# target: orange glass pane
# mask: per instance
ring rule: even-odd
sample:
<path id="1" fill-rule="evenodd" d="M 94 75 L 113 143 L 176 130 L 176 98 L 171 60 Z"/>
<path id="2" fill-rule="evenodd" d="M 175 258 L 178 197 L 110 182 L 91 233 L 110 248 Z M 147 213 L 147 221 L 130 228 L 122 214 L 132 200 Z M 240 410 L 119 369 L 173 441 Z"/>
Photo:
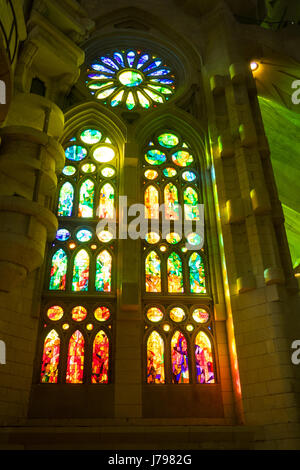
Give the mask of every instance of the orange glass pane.
<path id="1" fill-rule="evenodd" d="M 77 330 L 72 336 L 69 343 L 68 355 L 67 362 L 67 366 L 66 383 L 83 383 L 84 355 L 84 338 L 82 334 Z"/>
<path id="2" fill-rule="evenodd" d="M 50 331 L 45 340 L 44 345 L 42 360 L 41 375 L 41 383 L 57 383 L 58 373 L 58 369 L 60 349 L 60 341 L 59 336 L 55 330 Z"/>
<path id="3" fill-rule="evenodd" d="M 154 330 L 149 337 L 147 343 L 147 383 L 152 384 L 156 384 L 165 383 L 164 357 L 164 343 L 162 337 Z"/>
<path id="4" fill-rule="evenodd" d="M 109 341 L 107 336 L 104 331 L 100 331 L 96 336 L 94 341 L 93 350 L 92 378 L 92 383 L 108 383 L 109 356 Z"/>

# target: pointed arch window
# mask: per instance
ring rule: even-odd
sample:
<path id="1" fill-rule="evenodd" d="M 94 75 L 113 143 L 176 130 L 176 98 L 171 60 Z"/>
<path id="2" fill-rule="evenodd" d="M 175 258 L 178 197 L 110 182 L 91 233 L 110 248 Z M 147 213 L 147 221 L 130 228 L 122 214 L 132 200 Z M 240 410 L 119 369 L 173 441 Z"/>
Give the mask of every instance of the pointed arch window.
<path id="1" fill-rule="evenodd" d="M 59 196 L 58 207 L 57 215 L 60 217 L 71 217 L 73 209 L 74 195 L 74 189 L 71 183 L 69 182 L 65 182 L 62 186 L 60 190 Z"/>
<path id="2" fill-rule="evenodd" d="M 185 219 L 190 220 L 199 220 L 200 215 L 199 212 L 197 205 L 198 205 L 198 195 L 196 191 L 192 188 L 191 187 L 187 187 L 184 191 L 184 207 Z"/>
<path id="3" fill-rule="evenodd" d="M 57 383 L 58 377 L 58 371 L 60 352 L 60 339 L 58 334 L 55 330 L 51 330 L 47 336 L 44 342 L 42 361 L 41 374 L 40 381 L 43 383 Z"/>
<path id="4" fill-rule="evenodd" d="M 96 336 L 94 340 L 93 347 L 92 377 L 92 383 L 108 383 L 109 363 L 109 340 L 105 332 L 102 329 Z"/>
<path id="5" fill-rule="evenodd" d="M 78 329 L 71 337 L 69 343 L 67 362 L 66 383 L 72 384 L 81 383 L 83 382 L 84 364 L 84 338 L 81 332 Z"/>
<path id="6" fill-rule="evenodd" d="M 152 185 L 151 185 L 146 188 L 145 193 L 145 218 L 150 219 L 158 219 L 159 217 L 159 194 L 157 189 Z"/>
<path id="7" fill-rule="evenodd" d="M 112 282 L 112 258 L 110 254 L 107 250 L 103 250 L 98 256 L 96 262 L 96 279 L 95 284 L 97 292 L 111 292 Z"/>
<path id="8" fill-rule="evenodd" d="M 157 331 L 153 331 L 149 336 L 147 342 L 147 384 L 161 384 L 165 383 L 165 374 L 164 351 L 164 342 L 162 337 Z"/>
<path id="9" fill-rule="evenodd" d="M 60 249 L 53 255 L 52 259 L 49 289 L 52 290 L 66 290 L 66 276 L 67 272 L 68 260 L 66 253 L 63 249 Z"/>
<path id="10" fill-rule="evenodd" d="M 188 348 L 186 339 L 184 335 L 180 331 L 176 331 L 173 336 L 171 342 L 171 348 L 172 370 L 172 382 L 176 384 L 185 383 L 189 383 L 189 371 L 188 352 Z"/>
<path id="11" fill-rule="evenodd" d="M 101 187 L 100 195 L 99 214 L 99 218 L 108 219 L 113 219 L 114 217 L 114 206 L 115 194 L 113 186 L 108 183 Z"/>
<path id="12" fill-rule="evenodd" d="M 94 207 L 94 201 L 95 191 L 94 189 L 95 185 L 93 181 L 89 179 L 86 179 L 82 184 L 80 188 L 79 197 L 78 216 L 81 217 L 85 218 L 89 218 L 93 217 Z"/>
<path id="13" fill-rule="evenodd" d="M 165 215 L 166 219 L 175 220 L 179 220 L 179 209 L 178 190 L 176 186 L 172 183 L 168 183 L 170 184 L 167 184 L 164 190 Z"/>
<path id="14" fill-rule="evenodd" d="M 176 252 L 172 252 L 168 258 L 167 263 L 168 288 L 168 293 L 184 293 L 183 278 L 182 262 L 180 257 Z"/>
<path id="15" fill-rule="evenodd" d="M 206 333 L 201 330 L 196 337 L 195 342 L 195 357 L 197 380 L 198 383 L 215 383 L 214 368 L 212 349 L 211 342 Z"/>
<path id="16" fill-rule="evenodd" d="M 193 252 L 189 259 L 189 265 L 190 289 L 191 293 L 206 293 L 206 289 L 205 270 L 203 261 L 199 253 Z"/>
<path id="17" fill-rule="evenodd" d="M 74 261 L 73 273 L 72 286 L 72 291 L 78 292 L 83 291 L 87 291 L 89 283 L 89 272 L 90 260 L 89 255 L 86 250 L 82 249 L 77 254 Z"/>
<path id="18" fill-rule="evenodd" d="M 151 251 L 148 255 L 145 262 L 146 278 L 146 292 L 161 292 L 161 263 L 160 258 L 155 251 Z"/>

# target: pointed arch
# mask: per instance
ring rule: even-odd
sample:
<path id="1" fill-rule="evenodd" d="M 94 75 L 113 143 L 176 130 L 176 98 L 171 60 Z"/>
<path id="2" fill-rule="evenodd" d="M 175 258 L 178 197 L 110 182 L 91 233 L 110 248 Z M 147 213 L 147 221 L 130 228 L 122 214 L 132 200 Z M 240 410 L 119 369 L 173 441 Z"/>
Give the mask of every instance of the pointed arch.
<path id="1" fill-rule="evenodd" d="M 185 337 L 181 331 L 177 330 L 174 334 L 171 340 L 171 350 L 172 372 L 172 383 L 178 384 L 183 383 L 189 383 L 189 363 L 187 342 Z"/>
<path id="2" fill-rule="evenodd" d="M 115 196 L 115 192 L 114 188 L 110 183 L 106 183 L 106 184 L 102 186 L 100 192 L 99 213 L 99 218 L 108 219 L 112 219 L 114 218 Z"/>
<path id="3" fill-rule="evenodd" d="M 200 214 L 199 215 L 199 210 L 197 206 L 198 204 L 198 195 L 196 191 L 191 187 L 187 187 L 184 191 L 184 207 L 185 219 L 188 220 L 199 220 Z"/>
<path id="4" fill-rule="evenodd" d="M 155 251 L 151 251 L 146 258 L 145 263 L 145 274 L 146 288 L 146 292 L 161 292 L 161 261 L 159 255 Z"/>
<path id="5" fill-rule="evenodd" d="M 67 362 L 66 383 L 83 383 L 84 361 L 84 342 L 85 344 L 84 338 L 82 334 L 79 330 L 76 330 L 70 339 L 69 344 Z"/>
<path id="6" fill-rule="evenodd" d="M 88 290 L 89 278 L 90 257 L 86 250 L 82 249 L 75 255 L 73 270 L 72 289 L 73 292 L 86 291 Z"/>
<path id="7" fill-rule="evenodd" d="M 59 193 L 58 206 L 57 215 L 60 217 L 71 217 L 73 211 L 74 195 L 74 190 L 73 185 L 69 182 L 67 181 L 62 185 Z"/>
<path id="8" fill-rule="evenodd" d="M 79 196 L 78 215 L 79 217 L 88 218 L 92 218 L 94 213 L 94 204 L 95 190 L 95 186 L 94 182 L 90 179 L 87 179 L 81 184 L 80 189 Z"/>
<path id="9" fill-rule="evenodd" d="M 177 187 L 172 183 L 170 183 L 165 186 L 164 191 L 164 193 L 165 215 L 166 219 L 175 220 L 179 220 L 179 208 L 178 191 Z"/>
<path id="10" fill-rule="evenodd" d="M 45 339 L 44 343 L 42 360 L 41 373 L 40 379 L 41 383 L 57 383 L 58 379 L 58 371 L 60 352 L 60 339 L 58 333 L 53 328 L 48 334 Z"/>
<path id="11" fill-rule="evenodd" d="M 204 264 L 202 258 L 199 253 L 193 252 L 189 259 L 189 271 L 190 285 L 190 289 L 191 293 L 206 293 L 206 286 L 205 271 Z"/>
<path id="12" fill-rule="evenodd" d="M 94 340 L 93 346 L 92 367 L 92 375 L 91 379 L 92 383 L 108 383 L 109 365 L 109 341 L 108 337 L 105 332 L 102 330 L 97 333 L 97 334 Z"/>
<path id="13" fill-rule="evenodd" d="M 96 261 L 96 272 L 95 287 L 96 291 L 101 292 L 111 292 L 112 288 L 112 257 L 110 253 L 106 250 L 99 252 Z"/>
<path id="14" fill-rule="evenodd" d="M 68 262 L 68 258 L 67 255 L 63 249 L 59 249 L 52 257 L 52 262 L 51 266 L 50 277 L 49 290 L 66 290 L 66 278 Z"/>
<path id="15" fill-rule="evenodd" d="M 184 293 L 183 278 L 183 273 L 182 262 L 180 256 L 176 252 L 172 252 L 168 258 L 167 263 L 168 290 L 169 293 Z"/>
<path id="16" fill-rule="evenodd" d="M 214 366 L 212 348 L 211 342 L 207 335 L 204 331 L 200 331 L 197 335 L 195 339 L 195 357 L 196 369 L 197 383 L 215 383 Z"/>
<path id="17" fill-rule="evenodd" d="M 145 193 L 144 201 L 145 205 L 145 218 L 150 219 L 158 219 L 159 217 L 159 193 L 155 186 L 151 185 L 146 188 Z"/>
<path id="18" fill-rule="evenodd" d="M 147 384 L 161 384 L 165 383 L 165 372 L 164 349 L 164 341 L 160 334 L 155 330 L 149 335 L 147 342 Z"/>

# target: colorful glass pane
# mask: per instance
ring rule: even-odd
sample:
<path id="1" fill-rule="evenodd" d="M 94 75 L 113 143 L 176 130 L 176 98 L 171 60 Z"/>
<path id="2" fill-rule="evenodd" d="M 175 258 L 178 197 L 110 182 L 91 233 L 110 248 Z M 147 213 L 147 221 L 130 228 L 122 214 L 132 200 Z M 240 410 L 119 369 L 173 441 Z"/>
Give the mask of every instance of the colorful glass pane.
<path id="1" fill-rule="evenodd" d="M 63 170 L 62 169 L 62 173 L 66 176 L 71 176 L 75 174 L 76 172 L 76 168 L 72 166 L 65 166 Z"/>
<path id="2" fill-rule="evenodd" d="M 71 235 L 71 234 L 68 230 L 64 229 L 59 229 L 56 234 L 56 239 L 60 241 L 65 241 L 69 239 Z"/>
<path id="3" fill-rule="evenodd" d="M 176 384 L 185 383 L 189 383 L 189 374 L 188 353 L 187 342 L 184 336 L 181 332 L 177 331 L 173 336 L 171 342 L 172 369 L 172 383 Z"/>
<path id="4" fill-rule="evenodd" d="M 180 242 L 181 238 L 181 236 L 177 233 L 173 232 L 166 235 L 166 241 L 170 244 L 176 244 Z"/>
<path id="5" fill-rule="evenodd" d="M 99 147 L 94 151 L 93 156 L 95 160 L 101 163 L 106 163 L 112 160 L 115 156 L 115 151 L 111 148 L 106 146 L 103 146 Z"/>
<path id="6" fill-rule="evenodd" d="M 114 96 L 111 100 L 111 106 L 114 107 L 118 106 L 122 101 L 124 93 L 124 90 L 121 90 L 121 91 L 114 95 Z"/>
<path id="7" fill-rule="evenodd" d="M 66 254 L 64 250 L 60 249 L 53 255 L 51 268 L 50 279 L 49 290 L 65 290 L 66 286 L 66 278 L 68 259 Z"/>
<path id="8" fill-rule="evenodd" d="M 111 184 L 108 183 L 101 187 L 100 195 L 99 214 L 99 218 L 108 219 L 113 219 L 114 217 L 114 200 L 115 196 L 114 193 L 114 189 Z"/>
<path id="9" fill-rule="evenodd" d="M 185 218 L 188 220 L 199 220 L 199 210 L 197 206 L 198 206 L 198 197 L 197 193 L 193 188 L 189 187 L 187 187 L 184 191 L 184 206 Z"/>
<path id="10" fill-rule="evenodd" d="M 102 133 L 98 130 L 92 129 L 88 129 L 82 132 L 80 137 L 83 142 L 87 144 L 92 145 L 97 143 L 101 140 L 102 136 Z"/>
<path id="11" fill-rule="evenodd" d="M 97 99 L 101 99 L 101 100 L 106 98 L 112 94 L 116 89 L 116 87 L 112 87 L 114 88 L 110 88 L 100 92 L 100 93 L 97 94 Z"/>
<path id="12" fill-rule="evenodd" d="M 104 230 L 99 233 L 97 233 L 97 235 L 100 241 L 104 243 L 109 243 L 113 238 L 114 237 L 112 233 L 106 230 Z"/>
<path id="13" fill-rule="evenodd" d="M 143 78 L 141 74 L 139 72 L 135 71 L 125 71 L 121 73 L 118 78 L 119 78 L 120 83 L 128 87 L 135 87 L 141 84 L 143 80 Z"/>
<path id="14" fill-rule="evenodd" d="M 107 321 L 110 317 L 110 311 L 107 307 L 103 306 L 101 307 L 99 307 L 95 310 L 94 315 L 97 321 L 103 322 Z"/>
<path id="15" fill-rule="evenodd" d="M 159 103 L 163 103 L 164 101 L 162 97 L 158 94 L 157 93 L 146 88 L 143 88 L 144 92 L 154 101 Z"/>
<path id="16" fill-rule="evenodd" d="M 159 215 L 159 194 L 157 189 L 153 186 L 148 186 L 145 191 L 145 218 L 152 219 L 158 219 Z"/>
<path id="17" fill-rule="evenodd" d="M 147 342 L 147 384 L 161 384 L 165 383 L 164 357 L 164 342 L 162 338 L 157 331 L 153 331 L 150 335 Z"/>
<path id="18" fill-rule="evenodd" d="M 132 92 L 129 92 L 127 97 L 126 104 L 126 105 L 129 110 L 133 109 L 135 106 L 135 101 L 134 96 Z"/>
<path id="19" fill-rule="evenodd" d="M 154 170 L 146 170 L 144 174 L 147 179 L 152 180 L 156 179 L 158 176 L 158 172 Z"/>
<path id="20" fill-rule="evenodd" d="M 72 215 L 73 205 L 74 193 L 74 189 L 71 183 L 67 182 L 65 183 L 64 183 L 60 190 L 59 197 L 58 207 L 58 211 L 57 213 L 59 217 L 66 216 L 68 217 Z"/>
<path id="21" fill-rule="evenodd" d="M 94 186 L 95 188 L 94 182 L 90 180 L 87 180 L 82 183 L 80 190 L 79 202 L 78 211 L 78 215 L 79 217 L 88 218 L 93 217 L 94 195 Z"/>
<path id="22" fill-rule="evenodd" d="M 195 343 L 195 355 L 196 367 L 197 383 L 215 383 L 213 360 L 212 350 L 211 343 L 207 335 L 202 331 L 200 331 L 196 338 Z"/>
<path id="23" fill-rule="evenodd" d="M 47 310 L 47 314 L 48 318 L 52 321 L 57 321 L 61 319 L 63 317 L 64 313 L 63 309 L 59 306 L 55 306 L 51 307 Z"/>
<path id="24" fill-rule="evenodd" d="M 150 232 L 146 234 L 145 239 L 147 243 L 151 244 L 155 244 L 159 242 L 160 238 L 159 234 L 154 232 Z"/>
<path id="25" fill-rule="evenodd" d="M 149 321 L 156 323 L 162 320 L 164 315 L 163 316 L 163 312 L 160 309 L 156 307 L 151 307 L 153 308 L 148 309 L 147 313 L 147 317 Z"/>
<path id="26" fill-rule="evenodd" d="M 201 245 L 200 244 L 202 240 L 202 237 L 198 234 L 194 232 L 188 234 L 187 239 L 188 243 L 193 246 Z"/>
<path id="27" fill-rule="evenodd" d="M 158 141 L 161 146 L 168 148 L 172 148 L 178 145 L 179 141 L 179 139 L 175 134 L 169 133 L 163 133 L 158 137 Z"/>
<path id="28" fill-rule="evenodd" d="M 81 306 L 78 306 L 72 309 L 72 319 L 77 322 L 80 322 L 84 320 L 87 316 L 87 312 L 86 308 L 85 308 Z"/>
<path id="29" fill-rule="evenodd" d="M 76 235 L 76 238 L 81 242 L 86 242 L 91 240 L 92 236 L 93 236 L 91 231 L 85 229 L 81 229 L 83 230 L 78 231 Z"/>
<path id="30" fill-rule="evenodd" d="M 107 336 L 104 331 L 100 331 L 96 336 L 94 341 L 93 348 L 92 376 L 91 380 L 93 384 L 94 383 L 108 383 L 109 358 L 109 341 Z"/>
<path id="31" fill-rule="evenodd" d="M 207 323 L 210 317 L 209 313 L 204 309 L 202 308 L 198 308 L 193 311 L 193 319 L 198 323 Z"/>
<path id="32" fill-rule="evenodd" d="M 88 253 L 84 250 L 80 250 L 77 254 L 74 261 L 73 274 L 72 286 L 72 290 L 77 292 L 82 291 L 88 291 L 89 275 L 89 265 L 90 261 Z"/>
<path id="33" fill-rule="evenodd" d="M 185 167 L 191 165 L 193 162 L 193 158 L 191 154 L 187 151 L 184 151 L 182 150 L 177 152 L 172 155 L 172 159 L 175 164 L 181 167 Z"/>
<path id="34" fill-rule="evenodd" d="M 170 312 L 170 316 L 171 320 L 172 320 L 177 323 L 180 322 L 182 322 L 185 318 L 185 312 L 182 308 L 178 307 L 173 307 Z"/>
<path id="35" fill-rule="evenodd" d="M 81 169 L 84 173 L 88 174 L 89 173 L 94 173 L 96 170 L 96 166 L 93 164 L 86 164 L 82 166 Z"/>
<path id="36" fill-rule="evenodd" d="M 103 168 L 101 171 L 102 176 L 106 178 L 110 178 L 114 176 L 115 175 L 115 171 L 114 169 L 110 167 L 105 167 L 107 168 Z"/>
<path id="37" fill-rule="evenodd" d="M 84 147 L 76 145 L 74 145 L 67 148 L 66 147 L 65 154 L 67 159 L 74 161 L 79 161 L 83 160 L 86 156 L 87 155 L 87 151 Z"/>
<path id="38" fill-rule="evenodd" d="M 154 165 L 159 165 L 163 164 L 166 160 L 166 157 L 165 153 L 161 152 L 161 151 L 153 149 L 152 149 L 148 151 L 145 156 L 145 159 L 149 164 Z"/>
<path id="39" fill-rule="evenodd" d="M 42 360 L 41 375 L 40 379 L 41 383 L 57 383 L 58 377 L 58 370 L 60 350 L 60 341 L 58 333 L 54 330 L 50 331 L 45 340 L 44 344 Z"/>
<path id="40" fill-rule="evenodd" d="M 166 219 L 174 220 L 178 220 L 179 218 L 179 209 L 178 192 L 177 187 L 172 183 L 170 183 L 165 187 L 164 192 L 165 214 Z"/>
<path id="41" fill-rule="evenodd" d="M 190 287 L 191 293 L 206 293 L 206 289 L 205 274 L 204 264 L 201 257 L 198 253 L 194 252 L 190 257 L 189 261 L 190 277 Z"/>
<path id="42" fill-rule="evenodd" d="M 112 267 L 112 258 L 108 251 L 104 250 L 98 256 L 96 262 L 96 274 L 95 287 L 97 291 L 102 292 L 111 292 L 111 287 L 112 281 L 111 277 Z"/>
<path id="43" fill-rule="evenodd" d="M 69 343 L 67 363 L 66 383 L 83 383 L 84 358 L 84 338 L 82 334 L 77 330 L 72 336 Z"/>
<path id="44" fill-rule="evenodd" d="M 185 171 L 182 173 L 182 177 L 185 181 L 190 182 L 194 181 L 196 178 L 196 174 L 191 171 Z"/>
<path id="45" fill-rule="evenodd" d="M 168 177 L 172 177 L 176 176 L 177 172 L 174 168 L 165 168 L 163 171 L 164 176 Z"/>
<path id="46" fill-rule="evenodd" d="M 168 286 L 168 293 L 180 293 L 184 292 L 183 281 L 183 275 L 182 264 L 181 259 L 177 253 L 173 252 L 168 258 L 167 264 Z"/>
<path id="47" fill-rule="evenodd" d="M 137 93 L 138 98 L 141 106 L 146 109 L 148 109 L 150 106 L 150 101 L 149 99 L 145 97 L 145 95 L 138 90 Z"/>
<path id="48" fill-rule="evenodd" d="M 155 251 L 151 251 L 148 255 L 145 262 L 145 266 L 146 288 L 146 292 L 161 292 L 161 262 L 159 257 Z"/>

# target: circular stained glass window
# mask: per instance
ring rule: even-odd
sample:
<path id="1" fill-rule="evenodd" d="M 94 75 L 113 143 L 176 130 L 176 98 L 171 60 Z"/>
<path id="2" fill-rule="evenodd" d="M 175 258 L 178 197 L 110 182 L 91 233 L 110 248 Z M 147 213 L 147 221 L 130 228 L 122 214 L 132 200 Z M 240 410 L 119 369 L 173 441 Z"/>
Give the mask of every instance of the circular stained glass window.
<path id="1" fill-rule="evenodd" d="M 98 130 L 92 129 L 88 129 L 82 132 L 80 137 L 83 142 L 87 144 L 92 145 L 97 143 L 101 141 L 102 136 L 101 132 Z"/>
<path id="2" fill-rule="evenodd" d="M 76 306 L 78 307 L 73 308 L 72 313 L 72 319 L 77 322 L 80 322 L 84 320 L 87 316 L 87 311 L 84 307 L 80 306 Z"/>
<path id="3" fill-rule="evenodd" d="M 61 319 L 63 317 L 64 313 L 63 309 L 59 306 L 53 306 L 48 309 L 47 314 L 48 318 L 52 321 L 57 321 Z"/>
<path id="4" fill-rule="evenodd" d="M 156 179 L 158 176 L 158 172 L 154 170 L 146 170 L 144 174 L 147 179 L 152 180 Z"/>
<path id="5" fill-rule="evenodd" d="M 70 325 L 66 323 L 67 324 L 63 324 L 62 327 L 64 331 L 65 329 L 65 331 L 69 329 Z"/>
<path id="6" fill-rule="evenodd" d="M 161 59 L 148 53 L 143 52 L 139 50 L 129 50 L 127 51 L 116 51 L 109 55 L 101 57 L 91 64 L 92 70 L 88 69 L 87 82 L 87 86 L 91 93 L 97 99 L 101 100 L 104 104 L 108 104 L 113 107 L 125 107 L 129 110 L 140 108 L 148 109 L 152 106 L 164 103 L 173 95 L 175 88 L 175 78 L 170 69 Z"/>
<path id="7" fill-rule="evenodd" d="M 158 150 L 152 150 L 152 149 L 148 151 L 145 156 L 145 159 L 149 164 L 154 165 L 160 165 L 166 162 L 166 155 L 162 152 Z"/>
<path id="8" fill-rule="evenodd" d="M 92 331 L 94 327 L 93 324 L 87 324 L 86 328 L 88 331 Z"/>
<path id="9" fill-rule="evenodd" d="M 62 173 L 66 176 L 71 176 L 75 174 L 76 172 L 76 168 L 72 166 L 65 166 L 63 170 L 62 169 Z"/>
<path id="10" fill-rule="evenodd" d="M 107 321 L 110 317 L 110 310 L 106 307 L 102 306 L 102 307 L 97 308 L 94 313 L 95 319 L 101 322 Z"/>
<path id="11" fill-rule="evenodd" d="M 73 161 L 79 161 L 83 160 L 86 156 L 87 155 L 87 151 L 84 147 L 76 145 L 74 145 L 67 148 L 66 147 L 65 154 L 66 158 Z"/>
<path id="12" fill-rule="evenodd" d="M 172 148 L 178 145 L 179 141 L 179 139 L 175 134 L 169 133 L 163 133 L 158 137 L 158 141 L 161 146 L 168 148 Z"/>
<path id="13" fill-rule="evenodd" d="M 172 308 L 170 312 L 170 318 L 175 322 L 182 322 L 185 318 L 185 313 L 183 309 L 179 307 L 174 307 L 176 308 Z"/>
<path id="14" fill-rule="evenodd" d="M 96 166 L 93 164 L 86 164 L 81 167 L 81 169 L 82 171 L 87 174 L 88 173 L 94 173 L 96 170 Z"/>
<path id="15" fill-rule="evenodd" d="M 111 148 L 106 146 L 100 146 L 94 151 L 93 156 L 95 160 L 101 163 L 106 163 L 114 159 L 115 155 L 115 151 Z"/>
<path id="16" fill-rule="evenodd" d="M 56 236 L 57 240 L 61 241 L 65 241 L 69 239 L 71 235 L 71 233 L 66 229 L 59 229 L 57 232 Z"/>
<path id="17" fill-rule="evenodd" d="M 114 169 L 110 167 L 105 167 L 107 168 L 103 168 L 101 171 L 102 176 L 106 178 L 110 178 L 114 176 L 115 175 L 115 171 Z"/>
<path id="18" fill-rule="evenodd" d="M 182 177 L 185 181 L 190 182 L 194 181 L 196 178 L 196 174 L 191 171 L 185 171 L 182 173 Z"/>
<path id="19" fill-rule="evenodd" d="M 194 310 L 192 316 L 194 320 L 198 323 L 207 323 L 210 318 L 210 316 L 208 312 L 204 309 L 202 308 L 198 308 Z"/>
<path id="20" fill-rule="evenodd" d="M 150 232 L 146 234 L 145 239 L 147 243 L 151 244 L 155 244 L 159 242 L 160 240 L 160 235 L 154 232 Z"/>
<path id="21" fill-rule="evenodd" d="M 177 152 L 172 155 L 172 159 L 175 164 L 179 166 L 184 167 L 191 165 L 193 162 L 193 158 L 191 154 L 187 151 L 184 151 L 182 150 Z"/>
<path id="22" fill-rule="evenodd" d="M 194 326 L 192 324 L 188 324 L 186 327 L 186 329 L 188 332 L 192 332 L 194 330 Z"/>
<path id="23" fill-rule="evenodd" d="M 81 242 L 87 242 L 91 240 L 92 236 L 93 236 L 91 231 L 85 229 L 81 229 L 83 230 L 78 231 L 76 235 L 76 238 Z"/>
<path id="24" fill-rule="evenodd" d="M 164 176 L 168 177 L 170 177 L 168 178 L 173 177 L 177 175 L 177 171 L 173 168 L 165 168 L 163 171 Z"/>
<path id="25" fill-rule="evenodd" d="M 170 233 L 166 236 L 166 241 L 171 244 L 176 244 L 180 242 L 181 238 L 179 234 L 174 232 Z"/>
<path id="26" fill-rule="evenodd" d="M 147 310 L 147 317 L 149 321 L 156 323 L 162 320 L 164 315 L 162 311 L 158 308 L 157 307 L 153 307 Z"/>
<path id="27" fill-rule="evenodd" d="M 110 232 L 106 230 L 104 230 L 99 233 L 97 233 L 97 235 L 99 239 L 102 243 L 109 243 L 113 238 L 113 234 Z"/>
<path id="28" fill-rule="evenodd" d="M 198 234 L 194 232 L 192 233 L 191 233 L 187 236 L 187 240 L 190 245 L 195 246 L 200 245 L 201 241 L 202 241 L 202 237 Z"/>

